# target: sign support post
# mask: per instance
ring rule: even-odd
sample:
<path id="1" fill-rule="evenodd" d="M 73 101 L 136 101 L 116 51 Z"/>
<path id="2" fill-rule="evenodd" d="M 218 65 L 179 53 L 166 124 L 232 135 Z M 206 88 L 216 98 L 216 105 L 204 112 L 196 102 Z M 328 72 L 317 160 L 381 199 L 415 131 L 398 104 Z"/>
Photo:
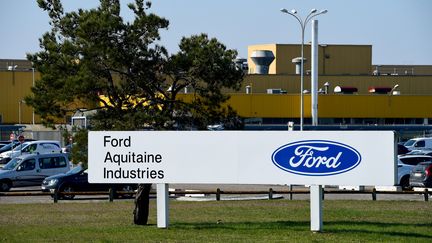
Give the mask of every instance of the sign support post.
<path id="1" fill-rule="evenodd" d="M 157 193 L 157 227 L 160 228 L 168 228 L 169 222 L 169 197 L 168 184 L 157 184 L 157 189 L 156 187 Z"/>
<path id="2" fill-rule="evenodd" d="M 322 230 L 323 225 L 322 216 L 322 203 L 323 193 L 322 186 L 320 185 L 311 185 L 310 188 L 310 204 L 311 224 L 311 231 L 314 232 L 321 232 Z"/>

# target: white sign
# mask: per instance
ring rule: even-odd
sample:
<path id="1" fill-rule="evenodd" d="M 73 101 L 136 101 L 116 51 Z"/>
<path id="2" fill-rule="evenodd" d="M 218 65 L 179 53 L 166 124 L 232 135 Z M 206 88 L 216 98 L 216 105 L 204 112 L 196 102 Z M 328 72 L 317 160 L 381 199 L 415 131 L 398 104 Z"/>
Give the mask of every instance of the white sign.
<path id="1" fill-rule="evenodd" d="M 298 184 L 321 185 L 394 185 L 396 180 L 395 134 L 389 131 L 261 131 L 101 131 L 89 132 L 89 183 L 172 183 L 239 184 Z"/>

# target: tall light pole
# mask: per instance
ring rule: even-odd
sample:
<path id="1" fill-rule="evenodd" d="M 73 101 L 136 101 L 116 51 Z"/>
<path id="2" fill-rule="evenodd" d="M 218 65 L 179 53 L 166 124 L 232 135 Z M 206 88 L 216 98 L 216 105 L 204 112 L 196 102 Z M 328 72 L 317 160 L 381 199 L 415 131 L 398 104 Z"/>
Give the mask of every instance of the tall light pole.
<path id="1" fill-rule="evenodd" d="M 399 84 L 395 84 L 388 94 L 388 103 L 389 109 L 391 109 L 392 97 L 394 95 L 399 95 L 400 93 L 401 92 L 394 93 L 399 86 Z"/>
<path id="2" fill-rule="evenodd" d="M 301 132 L 303 130 L 304 108 L 303 102 L 304 98 L 303 99 L 304 81 L 304 35 L 305 29 L 309 21 L 313 18 L 318 15 L 327 13 L 327 10 L 322 10 L 318 12 L 318 10 L 316 9 L 312 9 L 309 14 L 308 14 L 304 20 L 299 16 L 297 14 L 297 10 L 293 9 L 290 11 L 284 8 L 283 8 L 279 10 L 283 13 L 289 14 L 295 18 L 296 18 L 300 25 L 301 29 L 301 41 L 302 39 L 301 46 L 301 71 L 300 76 L 301 74 L 300 93 L 300 128 Z"/>
<path id="3" fill-rule="evenodd" d="M 18 114 L 19 116 L 18 121 L 20 125 L 22 121 L 22 119 L 21 121 L 22 113 L 21 109 L 22 103 L 26 103 L 25 102 L 24 100 L 20 100 L 18 103 L 19 107 L 18 108 Z"/>
<path id="4" fill-rule="evenodd" d="M 34 87 L 35 83 L 35 69 L 34 67 L 30 68 L 32 69 L 32 87 Z M 33 107 L 32 114 L 32 124 L 35 125 L 35 112 Z"/>

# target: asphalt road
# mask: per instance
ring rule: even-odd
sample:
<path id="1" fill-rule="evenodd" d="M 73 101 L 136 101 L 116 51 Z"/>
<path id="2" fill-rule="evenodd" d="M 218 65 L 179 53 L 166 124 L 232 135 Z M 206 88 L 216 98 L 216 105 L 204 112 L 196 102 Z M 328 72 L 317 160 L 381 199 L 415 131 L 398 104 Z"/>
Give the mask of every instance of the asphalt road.
<path id="1" fill-rule="evenodd" d="M 214 191 L 218 188 L 222 191 L 267 191 L 271 188 L 275 191 L 284 191 L 288 190 L 288 186 L 272 185 L 232 185 L 182 184 L 172 184 L 169 188 L 182 190 L 201 191 Z M 0 204 L 16 204 L 39 203 L 53 203 L 53 199 L 48 195 L 43 195 L 39 196 L 0 196 Z M 420 194 L 377 194 L 377 200 L 411 201 L 424 201 L 424 195 Z M 372 200 L 372 194 L 329 194 L 325 193 L 324 200 Z M 249 194 L 245 195 L 233 194 L 221 194 L 221 200 L 234 200 L 257 199 L 268 199 L 268 194 Z M 86 196 L 78 195 L 72 200 L 59 200 L 59 203 L 82 202 L 96 202 L 108 201 L 109 197 L 104 195 L 92 196 Z M 189 194 L 177 198 L 177 200 L 202 201 L 216 200 L 216 195 L 214 194 L 205 195 L 201 194 Z M 35 186 L 36 187 L 13 188 L 11 192 L 24 191 L 39 191 L 41 187 Z M 292 194 L 292 200 L 309 200 L 309 194 Z M 291 195 L 285 194 L 279 194 L 275 193 L 273 198 L 282 198 L 289 199 Z M 294 186 L 293 189 L 306 190 L 308 189 L 304 186 Z M 121 200 L 134 200 L 132 199 L 114 199 L 114 201 Z M 336 190 L 336 188 L 326 188 L 326 190 Z M 428 199 L 432 202 L 432 198 Z"/>

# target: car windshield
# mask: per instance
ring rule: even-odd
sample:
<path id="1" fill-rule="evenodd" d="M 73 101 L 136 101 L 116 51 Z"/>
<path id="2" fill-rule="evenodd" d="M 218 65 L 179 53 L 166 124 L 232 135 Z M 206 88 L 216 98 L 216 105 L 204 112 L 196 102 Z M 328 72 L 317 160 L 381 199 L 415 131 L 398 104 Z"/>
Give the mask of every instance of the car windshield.
<path id="1" fill-rule="evenodd" d="M 80 173 L 83 169 L 81 166 L 78 166 L 74 168 L 66 173 L 67 175 Z"/>
<path id="2" fill-rule="evenodd" d="M 10 150 L 14 147 L 15 147 L 16 143 L 8 143 L 7 145 L 3 146 L 0 150 L 0 152 L 2 152 Z"/>
<path id="3" fill-rule="evenodd" d="M 15 158 L 13 159 L 6 164 L 2 169 L 5 170 L 13 170 L 22 160 L 22 158 Z"/>
<path id="4" fill-rule="evenodd" d="M 411 146 L 417 141 L 415 140 L 411 140 L 413 139 L 409 140 L 403 145 L 406 146 Z"/>

